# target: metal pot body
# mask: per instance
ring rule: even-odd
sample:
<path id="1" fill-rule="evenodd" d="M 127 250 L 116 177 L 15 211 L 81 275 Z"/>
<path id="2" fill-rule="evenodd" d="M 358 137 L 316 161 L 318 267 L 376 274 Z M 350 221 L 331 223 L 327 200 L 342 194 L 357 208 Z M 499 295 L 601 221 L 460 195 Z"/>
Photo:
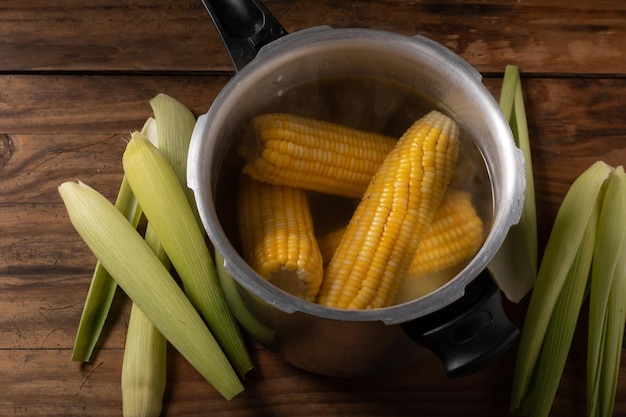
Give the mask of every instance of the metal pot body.
<path id="1" fill-rule="evenodd" d="M 469 284 L 479 277 L 501 245 L 510 227 L 519 221 L 524 193 L 523 157 L 514 144 L 510 130 L 496 102 L 482 84 L 480 75 L 464 61 L 444 47 L 421 36 L 411 37 L 368 29 L 336 29 L 318 27 L 283 36 L 262 48 L 254 60 L 238 72 L 217 97 L 207 113 L 199 117 L 192 139 L 188 165 L 188 183 L 195 193 L 199 212 L 211 242 L 224 259 L 224 266 L 236 282 L 237 300 L 266 331 L 258 340 L 288 363 L 313 372 L 330 375 L 353 376 L 379 372 L 412 362 L 424 354 L 424 348 L 407 334 L 407 323 L 426 318 L 461 300 Z M 484 161 L 491 183 L 492 214 L 485 242 L 474 258 L 449 282 L 435 291 L 412 301 L 382 309 L 355 311 L 327 308 L 295 298 L 268 283 L 254 272 L 241 257 L 226 226 L 226 221 L 216 208 L 218 188 L 237 184 L 224 184 L 224 172 L 238 168 L 230 156 L 239 130 L 270 101 L 280 102 L 280 97 L 300 85 L 345 76 L 364 77 L 416 89 L 446 110 L 475 141 Z M 489 312 L 487 322 L 499 313 Z"/>

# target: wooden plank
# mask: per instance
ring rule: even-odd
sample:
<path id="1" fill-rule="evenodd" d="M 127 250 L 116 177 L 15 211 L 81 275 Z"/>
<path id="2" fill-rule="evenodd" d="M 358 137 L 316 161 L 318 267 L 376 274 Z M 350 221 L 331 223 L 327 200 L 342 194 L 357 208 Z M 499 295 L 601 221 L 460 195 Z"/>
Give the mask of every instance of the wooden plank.
<path id="1" fill-rule="evenodd" d="M 480 381 L 496 389 L 487 393 L 475 389 L 461 390 L 469 387 L 469 381 L 446 379 L 436 361 L 428 360 L 416 367 L 381 377 L 352 380 L 339 380 L 297 372 L 264 350 L 256 351 L 255 361 L 261 373 L 246 383 L 246 391 L 228 403 L 223 399 L 174 351 L 170 351 L 168 368 L 169 382 L 166 392 L 165 414 L 193 416 L 200 415 L 225 416 L 235 414 L 243 416 L 274 415 L 279 416 L 324 416 L 345 415 L 378 416 L 392 410 L 396 416 L 414 415 L 416 406 L 428 413 L 436 412 L 446 400 L 445 394 L 458 394 L 459 406 L 449 415 L 460 416 L 472 409 L 506 410 L 506 386 L 497 387 L 495 381 L 489 383 L 486 377 L 491 372 L 485 372 Z M 55 416 L 68 415 L 77 406 L 84 415 L 101 416 L 118 415 L 121 408 L 119 373 L 123 351 L 119 350 L 105 350 L 93 363 L 81 365 L 65 362 L 66 350 L 21 350 L 17 351 L 0 351 L 0 358 L 4 368 L 2 372 L 10 372 L 20 382 L 12 385 L 6 395 L 0 398 L 0 413 L 7 416 L 9 411 L 22 415 L 38 415 Z M 41 401 L 32 402 L 33 395 L 38 394 Z M 490 404 L 485 408 L 484 400 L 491 400 Z"/>
<path id="2" fill-rule="evenodd" d="M 29 1 L 5 0 L 0 3 L 0 313 L 0 375 L 5 376 L 7 386 L 0 398 L 0 416 L 121 416 L 119 376 L 130 303 L 119 291 L 101 340 L 90 363 L 81 365 L 69 362 L 73 340 L 95 259 L 70 225 L 56 189 L 62 181 L 83 179 L 113 201 L 122 175 L 121 156 L 130 131 L 139 129 L 151 112 L 147 101 L 161 91 L 187 104 L 196 115 L 203 114 L 233 73 L 222 43 L 199 0 L 172 1 L 158 0 Z M 592 1 L 530 0 L 519 2 L 444 0 L 349 0 L 266 0 L 267 5 L 289 32 L 325 24 L 335 28 L 360 27 L 427 36 L 458 53 L 486 76 L 485 85 L 497 97 L 505 64 L 517 64 L 522 70 L 533 147 L 541 247 L 544 243 L 558 205 L 574 178 L 598 158 L 616 166 L 626 160 L 623 107 L 626 88 L 624 46 L 626 42 L 626 4 L 621 0 Z M 456 416 L 507 416 L 515 349 L 484 369 L 467 378 L 448 380 L 434 357 L 385 375 L 353 379 L 327 378 L 294 369 L 250 340 L 249 345 L 257 371 L 245 381 L 246 391 L 230 402 L 224 400 L 170 347 L 164 416 L 358 416 L 362 417 L 435 415 Z M 551 415 L 575 417 L 585 415 L 585 364 L 587 318 L 584 310 Z M 626 415 L 626 367 L 621 366 L 614 415 Z M 527 304 L 504 303 L 508 316 L 521 327 Z"/>
<path id="3" fill-rule="evenodd" d="M 624 164 L 626 160 L 626 127 L 623 123 L 620 115 L 623 109 L 623 101 L 620 90 L 626 85 L 623 81 L 607 79 L 597 80 L 524 80 L 524 89 L 532 147 L 533 166 L 536 191 L 538 225 L 552 225 L 557 209 L 571 184 L 585 169 L 598 160 L 603 160 L 613 166 Z M 540 251 L 542 251 L 551 227 L 538 227 Z"/>
<path id="4" fill-rule="evenodd" d="M 97 189 L 114 201 L 122 176 L 122 156 L 131 131 L 141 129 L 141 123 L 129 124 L 124 134 L 66 134 L 62 135 L 36 134 L 23 134 L 9 135 L 11 151 L 6 160 L 2 172 L 3 181 L 0 182 L 0 203 L 23 203 L 27 205 L 38 203 L 46 203 L 46 205 L 34 208 L 43 211 L 49 203 L 61 203 L 57 188 L 62 182 L 80 180 Z"/>
<path id="5" fill-rule="evenodd" d="M 7 71 L 56 70 L 93 71 L 146 71 L 230 69 L 228 59 L 210 19 L 199 1 L 188 1 L 180 2 L 132 0 L 121 2 L 109 1 L 85 2 L 58 2 L 32 1 L 27 4 L 14 1 L 2 2 L 0 17 L 0 68 Z"/>
<path id="6" fill-rule="evenodd" d="M 3 276 L 2 293 L 0 297 L 0 305 L 4 314 L 0 317 L 0 350 L 47 349 L 61 349 L 68 355 L 65 361 L 69 362 L 79 320 L 89 283 L 90 274 L 72 275 L 60 272 L 56 274 L 36 275 Z M 126 297 L 119 291 L 108 316 L 107 321 L 97 348 L 123 348 L 130 307 Z M 97 358 L 98 354 L 93 355 Z"/>
<path id="7" fill-rule="evenodd" d="M 307 0 L 298 1 L 268 0 L 266 5 L 290 33 L 322 24 L 335 28 L 358 27 L 387 30 L 411 36 L 419 34 L 429 37 L 455 51 L 482 72 L 501 72 L 506 64 L 513 63 L 530 73 L 622 73 L 625 69 L 623 44 L 626 40 L 626 5 L 616 0 L 597 2 L 586 1 L 583 8 L 578 3 L 555 0 L 546 3 L 538 0 L 512 3 L 472 1 L 355 1 L 346 2 Z M 122 3 L 102 0 L 86 6 L 81 2 L 46 2 L 39 0 L 26 3 L 10 0 L 0 5 L 0 66 L 3 72 L 46 71 L 231 71 L 232 67 L 220 39 L 199 0 L 182 2 L 131 0 Z"/>
<path id="8" fill-rule="evenodd" d="M 0 77 L 0 134 L 31 133 L 108 133 L 112 134 L 124 133 L 141 128 L 146 119 L 152 114 L 148 101 L 157 94 L 164 93 L 180 100 L 197 114 L 206 112 L 215 97 L 230 78 L 226 76 L 155 76 L 151 77 L 129 76 L 119 76 L 5 75 Z"/>
<path id="9" fill-rule="evenodd" d="M 510 352 L 490 366 L 470 377 L 450 379 L 445 376 L 440 365 L 433 356 L 417 364 L 385 375 L 354 379 L 340 379 L 314 375 L 293 369 L 263 349 L 251 349 L 257 371 L 245 381 L 246 391 L 230 401 L 225 400 L 174 351 L 170 349 L 168 357 L 168 382 L 165 395 L 164 416 L 242 416 L 246 417 L 269 416 L 349 416 L 376 417 L 392 415 L 399 417 L 421 415 L 438 416 L 445 410 L 445 416 L 492 415 L 507 416 L 514 352 Z M 121 399 L 119 376 L 123 352 L 120 348 L 103 350 L 93 362 L 82 365 L 69 362 L 67 349 L 15 349 L 0 351 L 0 375 L 10 375 L 13 381 L 0 399 L 0 415 L 38 415 L 50 417 L 73 415 L 108 416 L 121 416 Z M 584 417 L 584 376 L 576 362 L 584 359 L 584 342 L 574 349 L 565 370 L 566 378 L 560 388 L 551 415 L 555 417 Z M 616 403 L 615 415 L 622 415 L 626 407 L 626 398 L 619 392 Z M 620 378 L 626 377 L 622 369 Z"/>
<path id="10" fill-rule="evenodd" d="M 16 204 L 12 205 L 0 205 L 0 277 L 0 312 L 0 349 L 47 349 L 52 348 L 71 349 L 96 260 L 69 222 L 62 204 Z M 106 343 L 118 347 L 122 346 L 129 309 L 128 300 L 120 290 L 111 310 L 101 343 Z"/>

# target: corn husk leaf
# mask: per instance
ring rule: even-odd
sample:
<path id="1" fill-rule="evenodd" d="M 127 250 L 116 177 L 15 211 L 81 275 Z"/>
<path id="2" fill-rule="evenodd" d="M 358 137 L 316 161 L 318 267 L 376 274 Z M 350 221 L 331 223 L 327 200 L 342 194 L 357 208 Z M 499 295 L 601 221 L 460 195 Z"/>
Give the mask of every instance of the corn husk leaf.
<path id="1" fill-rule="evenodd" d="M 274 331 L 266 326 L 261 322 L 250 312 L 241 298 L 237 286 L 234 279 L 228 272 L 225 267 L 225 263 L 224 259 L 220 253 L 215 251 L 215 259 L 217 274 L 225 296 L 233 313 L 238 321 L 242 326 L 254 339 L 267 346 L 273 341 L 274 335 Z"/>
<path id="2" fill-rule="evenodd" d="M 532 158 L 521 81 L 518 67 L 509 64 L 505 70 L 500 100 L 500 107 L 510 126 L 516 144 L 523 153 L 525 164 L 525 198 L 520 221 L 510 229 L 508 235 L 495 256 L 490 262 L 488 268 L 504 294 L 510 301 L 519 302 L 533 287 L 537 272 L 538 253 L 536 209 Z"/>
<path id="3" fill-rule="evenodd" d="M 607 312 L 607 323 L 605 337 L 603 345 L 603 353 L 602 372 L 600 392 L 602 395 L 600 398 L 599 415 L 608 417 L 613 415 L 622 352 L 626 306 L 625 279 L 625 262 L 626 258 L 622 256 L 619 261 L 619 268 L 616 268 L 616 273 L 613 279 L 611 292 L 609 296 Z"/>
<path id="4" fill-rule="evenodd" d="M 187 162 L 191 137 L 195 126 L 196 120 L 193 114 L 185 105 L 173 98 L 162 93 L 155 96 L 150 102 L 154 115 L 158 137 L 159 150 L 169 162 L 173 169 L 180 183 L 184 187 L 185 194 L 194 214 L 199 226 L 202 228 L 202 226 L 195 202 L 195 197 L 193 191 L 187 187 Z"/>
<path id="5" fill-rule="evenodd" d="M 146 417 L 158 417 L 161 412 L 166 382 L 167 356 L 167 340 L 150 321 L 146 314 L 133 302 L 131 309 L 127 332 L 122 366 L 121 383 L 123 411 L 123 417 L 141 416 Z M 149 246 L 161 261 L 167 270 L 171 268 L 171 263 L 157 237 L 152 226 L 148 223 L 146 227 L 144 239 Z M 151 143 L 158 145 L 158 139 L 155 120 L 151 117 L 144 126 L 142 133 Z"/>
<path id="6" fill-rule="evenodd" d="M 205 241 L 203 232 L 197 222 L 184 190 L 171 166 L 159 150 L 135 131 L 123 156 L 123 166 L 129 182 L 149 222 L 153 227 L 174 267 L 181 279 L 186 294 L 208 323 L 209 327 L 234 365 L 238 372 L 242 376 L 253 367 L 238 326 L 226 303 L 219 284 L 214 264 Z"/>
<path id="7" fill-rule="evenodd" d="M 226 398 L 230 399 L 243 390 L 243 386 L 220 347 L 193 306 L 164 266 L 148 245 L 122 214 L 103 196 L 83 183 L 66 182 L 59 186 L 59 191 L 67 209 L 71 221 L 77 231 L 92 251 L 133 302 L 137 304 L 154 325 L 191 364 L 210 383 Z"/>
<path id="8" fill-rule="evenodd" d="M 586 229 L 598 200 L 601 196 L 602 185 L 613 168 L 603 162 L 599 161 L 592 165 L 575 180 L 568 191 L 557 214 L 543 257 L 530 301 L 520 339 L 520 343 L 514 373 L 511 403 L 511 410 L 515 412 L 523 411 L 522 399 L 527 395 L 529 384 L 535 370 L 540 351 L 544 342 L 545 335 L 557 301 L 580 247 Z"/>
<path id="9" fill-rule="evenodd" d="M 124 417 L 142 416 L 147 417 L 158 417 L 161 413 L 166 383 L 167 345 L 167 340 L 152 323 L 147 315 L 139 308 L 137 304 L 133 303 L 131 309 L 125 345 L 121 379 L 122 401 L 122 409 Z"/>
<path id="10" fill-rule="evenodd" d="M 587 375 L 588 416 L 610 416 L 612 413 L 624 326 L 623 298 L 625 267 L 624 253 L 626 238 L 626 228 L 622 220 L 623 215 L 626 211 L 626 178 L 622 167 L 619 167 L 610 175 L 600 216 L 593 263 L 590 294 Z"/>
<path id="11" fill-rule="evenodd" d="M 117 289 L 117 284 L 99 261 L 97 261 L 94 270 L 79 323 L 71 358 L 75 362 L 88 362 L 99 339 Z M 124 176 L 116 200 L 115 206 L 127 219 L 132 226 L 136 228 L 142 215 L 141 209 L 138 205 L 132 190 Z M 142 129 L 142 134 L 148 136 L 156 127 L 153 119 L 148 119 Z M 153 133 L 150 137 L 157 137 Z"/>
<path id="12" fill-rule="evenodd" d="M 537 363 L 534 377 L 535 383 L 531 384 L 527 398 L 523 398 L 523 404 L 522 409 L 529 409 L 534 417 L 547 417 L 550 413 L 568 355 L 570 346 L 573 338 L 582 304 L 585 298 L 594 250 L 594 246 L 600 209 L 600 199 L 598 199 L 589 220 L 582 240 L 553 310 Z"/>

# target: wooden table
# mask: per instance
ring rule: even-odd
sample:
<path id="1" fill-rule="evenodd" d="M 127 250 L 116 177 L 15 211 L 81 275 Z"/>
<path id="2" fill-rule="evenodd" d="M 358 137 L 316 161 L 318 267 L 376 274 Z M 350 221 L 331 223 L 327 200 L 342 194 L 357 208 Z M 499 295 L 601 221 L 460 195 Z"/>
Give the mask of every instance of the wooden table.
<path id="1" fill-rule="evenodd" d="M 90 364 L 70 363 L 70 353 L 95 259 L 70 225 L 56 187 L 66 180 L 83 180 L 113 200 L 122 176 L 121 156 L 131 131 L 139 129 L 152 112 L 147 101 L 160 91 L 185 103 L 197 115 L 202 114 L 232 75 L 232 67 L 219 38 L 200 1 L 126 0 L 41 1 L 4 0 L 0 5 L 0 371 L 0 416 L 121 416 L 120 368 L 130 303 L 118 292 L 104 336 Z M 626 3 L 619 0 L 596 2 L 589 0 L 462 1 L 364 0 L 337 1 L 299 0 L 267 0 L 267 6 L 289 32 L 322 24 L 334 27 L 367 27 L 430 37 L 458 53 L 483 74 L 486 87 L 497 97 L 506 63 L 520 66 L 533 146 L 540 244 L 543 248 L 559 203 L 574 178 L 598 158 L 616 166 L 626 161 Z M 336 379 L 309 374 L 290 367 L 253 342 L 248 341 L 256 367 L 255 377 L 246 382 L 246 391 L 230 402 L 221 398 L 174 350 L 170 350 L 164 416 L 507 416 L 515 348 L 487 368 L 463 379 L 448 379 L 435 357 L 385 376 L 358 379 Z M 584 416 L 585 368 L 584 313 L 553 410 L 553 416 Z M 626 364 L 622 365 L 614 415 L 626 415 Z M 504 303 L 514 323 L 522 325 L 526 300 L 519 305 Z"/>

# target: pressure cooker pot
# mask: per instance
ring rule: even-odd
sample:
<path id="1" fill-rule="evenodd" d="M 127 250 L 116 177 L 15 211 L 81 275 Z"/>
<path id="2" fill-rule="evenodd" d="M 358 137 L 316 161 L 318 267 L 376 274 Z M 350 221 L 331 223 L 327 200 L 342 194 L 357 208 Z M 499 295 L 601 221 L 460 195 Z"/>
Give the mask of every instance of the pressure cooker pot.
<path id="1" fill-rule="evenodd" d="M 515 146 L 511 131 L 496 102 L 481 82 L 481 75 L 452 51 L 422 36 L 408 36 L 372 29 L 316 27 L 288 34 L 259 1 L 204 1 L 231 56 L 236 72 L 205 113 L 199 117 L 193 134 L 188 161 L 188 184 L 194 191 L 198 209 L 219 264 L 228 274 L 222 283 L 240 323 L 259 342 L 288 363 L 311 372 L 337 376 L 356 376 L 381 372 L 417 361 L 430 351 L 436 353 L 450 376 L 464 375 L 480 369 L 509 348 L 519 333 L 502 310 L 501 293 L 485 268 L 501 246 L 511 226 L 519 221 L 524 195 L 524 169 L 522 153 Z M 398 137 L 411 121 L 433 108 L 448 114 L 460 126 L 463 142 L 460 159 L 475 161 L 462 167 L 456 181 L 477 185 L 475 191 L 485 225 L 485 241 L 475 255 L 453 277 L 434 290 L 388 307 L 368 310 L 351 310 L 326 307 L 294 297 L 264 280 L 245 261 L 239 248 L 234 187 L 243 163 L 236 153 L 245 125 L 257 114 L 280 111 L 325 119 L 365 129 L 382 131 Z M 324 216 L 334 216 L 339 209 L 324 203 Z"/>

